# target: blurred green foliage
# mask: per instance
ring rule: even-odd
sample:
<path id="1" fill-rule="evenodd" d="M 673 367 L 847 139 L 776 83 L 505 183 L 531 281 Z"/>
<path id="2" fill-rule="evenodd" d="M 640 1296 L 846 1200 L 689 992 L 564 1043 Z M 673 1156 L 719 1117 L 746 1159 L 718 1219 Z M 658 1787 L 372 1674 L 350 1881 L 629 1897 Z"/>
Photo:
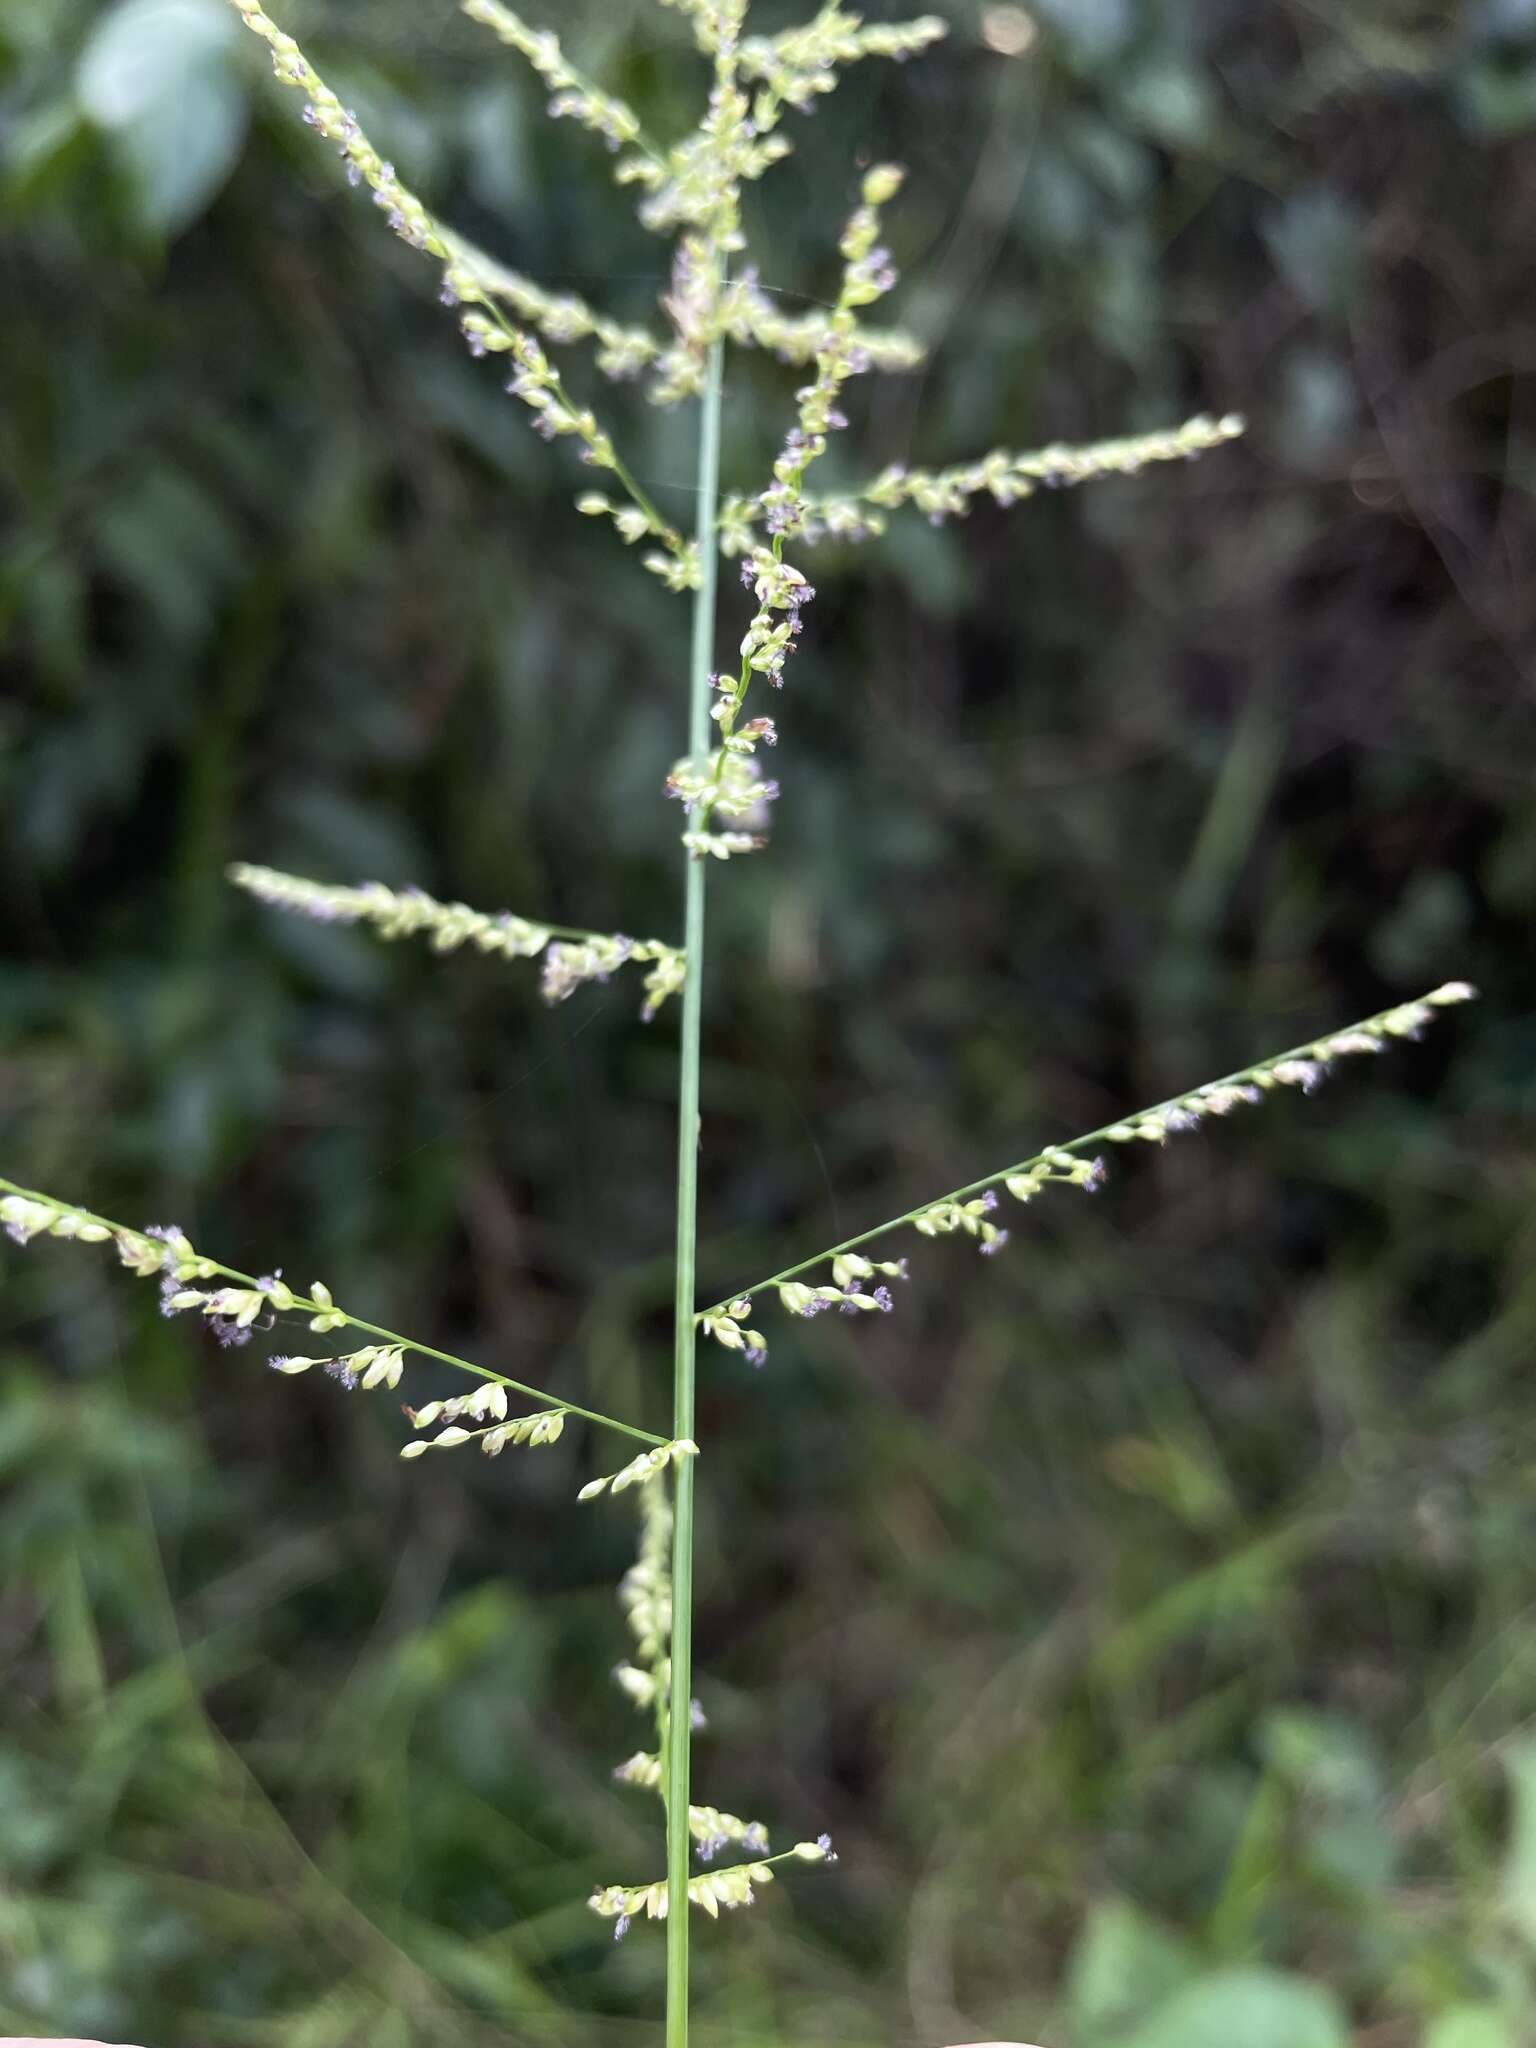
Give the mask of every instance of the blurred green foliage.
<path id="1" fill-rule="evenodd" d="M 895 1318 L 785 1332 L 761 1377 L 715 1356 L 703 1392 L 702 1795 L 840 1839 L 844 1864 L 700 1940 L 702 2037 L 735 2048 L 1021 2037 L 1063 2048 L 1521 2048 L 1536 2004 L 1536 1713 L 1529 921 L 1535 892 L 1530 224 L 1536 181 L 1536 8 L 1527 0 L 1033 0 L 1029 10 L 954 3 L 952 42 L 924 66 L 857 75 L 754 202 L 767 284 L 823 289 L 856 152 L 913 166 L 893 235 L 933 366 L 864 398 L 849 465 L 1135 430 L 1202 408 L 1247 412 L 1251 438 L 1194 469 L 1097 487 L 818 562 L 822 595 L 787 697 L 776 844 L 714 889 L 703 1296 L 1027 1150 L 1456 974 L 1488 994 L 1420 1050 L 1122 1168 L 1099 1202 L 1041 1203 L 1003 1261 L 930 1247 Z M 526 977 L 268 918 L 219 880 L 235 856 L 604 927 L 673 929 L 676 825 L 657 790 L 681 737 L 682 613 L 569 504 L 578 486 L 456 345 L 421 270 L 345 191 L 213 0 L 0 0 L 3 267 L 0 1122 L 6 1172 L 137 1222 L 172 1217 L 232 1261 L 318 1275 L 386 1321 L 632 1413 L 662 1413 L 669 1289 L 670 1026 L 644 1031 L 622 986 L 544 1012 Z M 629 2041 L 658 1998 L 660 1943 L 611 1944 L 581 1904 L 592 1880 L 652 1875 L 654 1813 L 601 1775 L 630 1745 L 624 1706 L 595 1679 L 615 1657 L 627 1517 L 571 1510 L 568 1450 L 488 1467 L 399 1468 L 387 1419 L 168 1325 L 100 1260 L 46 1244 L 1 1254 L 0 2023 L 196 2048 Z M 664 281 L 588 139 L 544 125 L 531 83 L 443 7 L 309 1 L 283 14 L 430 198 L 519 268 L 642 315 Z M 566 0 L 542 14 L 666 130 L 698 86 L 676 19 L 636 0 Z M 785 377 L 756 365 L 729 408 L 730 462 L 749 480 L 782 430 Z M 678 425 L 620 397 L 620 438 L 665 505 L 687 508 Z"/>

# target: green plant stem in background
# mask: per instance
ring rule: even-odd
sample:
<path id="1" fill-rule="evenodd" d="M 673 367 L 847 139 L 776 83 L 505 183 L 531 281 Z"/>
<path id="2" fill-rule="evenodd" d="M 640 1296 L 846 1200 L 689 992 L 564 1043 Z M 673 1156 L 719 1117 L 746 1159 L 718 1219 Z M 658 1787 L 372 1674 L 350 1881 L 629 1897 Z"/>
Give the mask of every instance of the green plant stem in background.
<path id="1" fill-rule="evenodd" d="M 705 859 L 686 854 L 684 951 L 687 965 L 682 1001 L 679 1091 L 673 1436 L 693 1439 L 696 1330 L 694 1310 L 698 1155 L 700 1139 L 699 1089 L 706 870 Z M 667 1868 L 670 1900 L 684 1902 L 688 1899 L 691 1705 L 694 1474 L 692 1458 L 682 1461 L 676 1470 L 672 1581 L 672 1626 L 666 1766 Z M 714 643 L 718 552 L 715 537 L 719 484 L 723 343 L 717 339 L 710 348 L 700 415 L 697 481 L 697 523 L 700 575 L 693 606 L 689 692 L 689 755 L 698 760 L 708 752 L 710 680 Z M 667 1918 L 666 2048 L 686 2048 L 689 2028 L 689 1915 L 684 1904 Z"/>

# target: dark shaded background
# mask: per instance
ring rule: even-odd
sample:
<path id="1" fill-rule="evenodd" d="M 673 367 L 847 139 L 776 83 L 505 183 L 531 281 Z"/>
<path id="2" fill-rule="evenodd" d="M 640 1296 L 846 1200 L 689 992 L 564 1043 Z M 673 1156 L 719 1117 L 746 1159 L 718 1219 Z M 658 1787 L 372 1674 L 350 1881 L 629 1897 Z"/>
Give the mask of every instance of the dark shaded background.
<path id="1" fill-rule="evenodd" d="M 1042 1201 L 1001 1260 L 925 1246 L 896 1318 L 785 1325 L 761 1376 L 711 1352 L 705 1373 L 700 1794 L 844 1851 L 698 1942 L 702 2036 L 737 2048 L 934 2043 L 998 2032 L 1065 2048 L 1518 2048 L 1536 2038 L 1536 1686 L 1529 920 L 1536 883 L 1532 570 L 1536 13 L 1529 0 L 1049 0 L 1028 13 L 951 1 L 952 41 L 923 66 L 863 68 L 752 203 L 765 280 L 824 296 L 857 154 L 913 167 L 891 231 L 932 367 L 859 395 L 846 472 L 1243 410 L 1249 438 L 1205 460 L 816 558 L 820 596 L 785 700 L 773 853 L 715 878 L 706 1084 L 705 1297 L 1013 1156 L 1456 975 L 1486 992 L 1421 1046 L 1118 1169 L 1099 1201 Z M 3 250 L 0 1171 L 137 1222 L 171 1217 L 232 1263 L 320 1275 L 361 1312 L 629 1413 L 665 1415 L 674 1027 L 638 1025 L 633 979 L 545 1012 L 528 973 L 277 920 L 224 887 L 234 857 L 642 933 L 677 928 L 676 816 L 658 794 L 682 730 L 683 611 L 570 504 L 582 473 L 539 444 L 433 303 L 432 279 L 346 190 L 213 0 L 2 0 Z M 629 1516 L 570 1507 L 588 1449 L 399 1467 L 388 1411 L 206 1349 L 96 1255 L 1 1249 L 0 2023 L 199 2048 L 651 2040 L 662 1945 L 642 1929 L 617 1952 L 581 1903 L 594 1880 L 652 1875 L 656 1813 L 604 1775 L 638 1737 L 610 1689 Z M 428 199 L 519 267 L 643 318 L 661 271 L 589 137 L 541 122 L 535 85 L 448 8 L 336 2 L 282 13 Z M 533 9 L 669 133 L 691 120 L 700 78 L 677 17 L 628 0 Z M 607 407 L 657 496 L 686 516 L 687 433 L 625 393 Z M 732 475 L 761 478 L 794 377 L 754 363 L 728 410 Z"/>

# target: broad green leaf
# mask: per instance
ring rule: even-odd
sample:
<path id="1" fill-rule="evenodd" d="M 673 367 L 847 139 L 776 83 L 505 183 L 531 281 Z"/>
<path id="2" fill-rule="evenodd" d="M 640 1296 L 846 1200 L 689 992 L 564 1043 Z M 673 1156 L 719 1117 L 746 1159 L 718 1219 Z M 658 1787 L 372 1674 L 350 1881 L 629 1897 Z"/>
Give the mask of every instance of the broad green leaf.
<path id="1" fill-rule="evenodd" d="M 99 23 L 83 50 L 76 72 L 76 89 L 83 110 L 97 126 L 110 130 L 128 128 L 147 116 L 173 108 L 184 91 L 199 84 L 203 74 L 220 66 L 234 39 L 235 17 L 215 0 L 124 0 Z"/>
<path id="2" fill-rule="evenodd" d="M 1496 2007 L 1484 2004 L 1459 2006 L 1438 2015 L 1425 2034 L 1423 2048 L 1518 2048 L 1518 2041 L 1511 2021 Z"/>
<path id="3" fill-rule="evenodd" d="M 1262 1968 L 1241 1968 L 1215 1973 L 1175 1994 L 1148 2023 L 1126 2039 L 1125 2048 L 1323 2048 L 1348 2048 L 1349 2034 L 1343 2013 L 1334 1994 L 1301 1978 Z"/>
<path id="4" fill-rule="evenodd" d="M 1398 1843 L 1387 1818 L 1382 1771 L 1366 1729 L 1347 1717 L 1300 1709 L 1282 1709 L 1265 1718 L 1263 1744 L 1270 1770 L 1303 1801 L 1297 1818 L 1307 1865 L 1328 1884 L 1377 1893 L 1390 1882 L 1398 1861 Z"/>
<path id="5" fill-rule="evenodd" d="M 83 51 L 76 72 L 76 92 L 83 113 L 111 138 L 131 182 L 139 215 L 147 230 L 171 236 L 197 217 L 220 187 L 238 155 L 245 131 L 247 98 L 230 57 L 236 23 L 219 0 L 124 0 L 102 20 Z"/>
<path id="6" fill-rule="evenodd" d="M 50 188 L 92 147 L 92 135 L 75 104 L 67 99 L 51 101 L 13 122 L 4 142 L 3 192 L 8 208 L 20 210 Z"/>
<path id="7" fill-rule="evenodd" d="M 1087 2045 L 1110 2038 L 1187 1984 L 1195 1969 L 1187 1947 L 1127 1900 L 1108 1900 L 1093 1906 L 1074 1950 L 1068 1971 L 1068 2008 L 1075 2034 Z"/>
<path id="8" fill-rule="evenodd" d="M 122 128 L 114 140 L 132 177 L 138 214 L 146 229 L 171 237 L 195 220 L 218 193 L 240 155 L 247 124 L 246 94 L 230 73 L 210 70 L 181 96 L 173 120 L 158 112 Z"/>

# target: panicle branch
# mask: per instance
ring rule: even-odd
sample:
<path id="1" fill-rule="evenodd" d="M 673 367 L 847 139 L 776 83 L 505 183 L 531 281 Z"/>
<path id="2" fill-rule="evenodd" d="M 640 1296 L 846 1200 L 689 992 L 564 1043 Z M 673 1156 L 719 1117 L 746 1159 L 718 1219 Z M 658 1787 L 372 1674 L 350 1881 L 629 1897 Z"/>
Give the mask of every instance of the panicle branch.
<path id="1" fill-rule="evenodd" d="M 888 251 L 878 243 L 880 210 L 900 191 L 904 173 L 894 165 L 880 165 L 863 178 L 861 200 L 839 242 L 845 265 L 838 301 L 822 325 L 814 355 L 812 380 L 797 393 L 797 418 L 774 465 L 774 482 L 761 499 L 772 538 L 767 547 L 755 543 L 742 565 L 742 582 L 755 593 L 756 609 L 741 644 L 738 673 L 714 677 L 717 693 L 711 714 L 720 731 L 720 744 L 702 759 L 686 759 L 675 764 L 666 786 L 692 816 L 683 842 L 694 855 L 723 858 L 764 844 L 754 832 L 711 830 L 716 816 L 748 827 L 761 822 L 766 805 L 778 797 L 778 783 L 763 777 L 755 756 L 759 744 L 777 744 L 776 724 L 765 716 L 741 722 L 754 677 L 764 676 L 774 688 L 782 686 L 786 661 L 796 648 L 804 607 L 816 594 L 804 575 L 784 558 L 784 543 L 804 522 L 803 481 L 808 470 L 826 451 L 829 435 L 848 424 L 838 402 L 847 379 L 871 367 L 858 335 L 857 311 L 892 290 L 897 276 Z"/>
<path id="2" fill-rule="evenodd" d="M 551 92 L 546 111 L 553 119 L 568 118 L 601 137 L 611 151 L 638 144 L 652 160 L 660 162 L 660 151 L 648 140 L 638 116 L 626 103 L 600 89 L 568 61 L 554 31 L 531 28 L 520 16 L 497 0 L 462 0 L 462 11 L 524 57 Z"/>
<path id="3" fill-rule="evenodd" d="M 800 531 L 808 546 L 824 540 L 859 541 L 886 531 L 883 514 L 910 504 L 936 524 L 967 514 L 973 499 L 984 494 L 1004 508 L 1024 502 L 1040 489 L 1056 489 L 1106 477 L 1135 475 L 1152 463 L 1197 459 L 1200 454 L 1242 435 L 1246 422 L 1234 413 L 1217 418 L 1201 414 L 1174 428 L 1082 445 L 1058 443 L 1021 454 L 999 449 L 971 462 L 936 471 L 893 464 L 868 483 L 852 491 L 806 500 Z M 731 500 L 721 524 L 722 548 L 730 555 L 752 547 L 751 528 L 766 521 L 771 526 L 776 500 L 771 490 L 752 500 Z"/>
<path id="4" fill-rule="evenodd" d="M 483 953 L 512 958 L 544 957 L 541 987 L 546 1002 L 562 1002 L 587 982 L 604 982 L 625 963 L 649 964 L 642 1018 L 650 1022 L 668 997 L 681 987 L 686 967 L 683 953 L 664 942 L 531 922 L 507 912 L 482 913 L 458 902 L 443 904 L 415 887 L 397 892 L 373 881 L 354 887 L 322 884 L 265 867 L 240 863 L 227 870 L 230 881 L 270 906 L 294 912 L 326 924 L 370 923 L 386 941 L 426 934 L 435 952 L 448 953 L 467 943 Z"/>
<path id="5" fill-rule="evenodd" d="M 650 1433 L 361 1318 L 340 1307 L 324 1282 L 313 1282 L 307 1292 L 288 1286 L 280 1271 L 257 1277 L 220 1263 L 197 1250 L 177 1226 L 154 1226 L 139 1230 L 0 1178 L 0 1225 L 14 1242 L 24 1246 L 38 1236 L 115 1246 L 123 1266 L 134 1276 L 159 1281 L 162 1313 L 170 1316 L 196 1309 L 222 1347 L 243 1347 L 254 1330 L 273 1328 L 279 1315 L 305 1317 L 312 1334 L 351 1328 L 381 1341 L 335 1356 L 278 1355 L 269 1361 L 274 1371 L 293 1376 L 319 1366 L 347 1390 L 399 1386 L 406 1352 L 413 1352 L 487 1382 L 492 1402 L 510 1392 L 553 1404 L 559 1415 L 572 1414 L 655 1447 L 664 1442 Z"/>
<path id="6" fill-rule="evenodd" d="M 1102 1156 L 1080 1157 L 1099 1144 L 1165 1143 L 1169 1137 L 1195 1131 L 1207 1116 L 1225 1116 L 1285 1088 L 1314 1093 L 1339 1059 L 1382 1052 L 1395 1042 L 1418 1038 L 1441 1009 L 1474 999 L 1476 991 L 1466 982 L 1450 982 L 1427 994 L 1062 1143 L 907 1212 L 741 1290 L 737 1296 L 699 1312 L 696 1319 L 702 1332 L 757 1366 L 765 1362 L 767 1346 L 762 1333 L 744 1327 L 755 1296 L 774 1289 L 786 1310 L 808 1318 L 834 1307 L 846 1313 L 893 1308 L 888 1288 L 867 1286 L 876 1273 L 906 1280 L 907 1260 L 874 1265 L 858 1249 L 895 1230 L 909 1227 L 926 1237 L 965 1235 L 986 1255 L 997 1253 L 1008 1240 L 1008 1231 L 994 1222 L 1000 1186 L 1019 1203 L 1028 1203 L 1047 1185 L 1058 1184 L 1094 1191 L 1103 1184 L 1106 1169 Z M 801 1277 L 830 1265 L 830 1280 L 812 1284 Z"/>
<path id="7" fill-rule="evenodd" d="M 688 1438 L 659 1442 L 654 1449 L 639 1454 L 618 1472 L 594 1478 L 582 1487 L 577 1497 L 581 1501 L 593 1500 L 605 1492 L 617 1494 L 637 1485 L 647 1485 L 684 1460 L 698 1456 L 698 1445 Z"/>
<path id="8" fill-rule="evenodd" d="M 640 489 L 591 411 L 572 400 L 535 338 L 508 322 L 498 301 L 519 302 L 536 325 L 552 322 L 560 339 L 589 320 L 589 331 L 602 341 L 602 361 L 609 375 L 628 374 L 634 355 L 650 361 L 656 347 L 648 338 L 601 322 L 577 301 L 551 299 L 513 272 L 483 269 L 479 251 L 441 226 L 366 137 L 357 118 L 322 79 L 292 37 L 280 30 L 257 0 L 229 0 L 249 29 L 268 45 L 276 78 L 306 95 L 305 121 L 339 150 L 349 183 L 368 186 L 390 229 L 411 248 L 435 258 L 443 267 L 442 302 L 461 311 L 461 327 L 471 354 L 510 352 L 516 367 L 505 388 L 530 408 L 533 426 L 546 438 L 572 436 L 580 442 L 583 461 L 617 475 L 654 534 L 672 554 L 682 554 L 685 545 Z"/>
<path id="9" fill-rule="evenodd" d="M 756 267 L 748 266 L 729 282 L 721 299 L 720 322 L 727 339 L 741 346 L 756 346 L 772 353 L 783 363 L 801 367 L 814 361 L 829 346 L 836 309 L 818 308 L 795 314 L 786 314 L 760 283 Z M 916 368 L 924 359 L 926 351 L 919 339 L 898 329 L 869 327 L 856 323 L 846 329 L 846 338 L 861 367 L 870 371 L 894 373 Z"/>
<path id="10" fill-rule="evenodd" d="M 443 1420 L 447 1424 L 432 1438 L 419 1438 L 407 1443 L 399 1453 L 403 1460 L 416 1459 L 432 1449 L 451 1449 L 475 1440 L 485 1456 L 496 1457 L 509 1445 L 535 1447 L 557 1443 L 564 1430 L 564 1409 L 552 1409 L 508 1419 L 505 1389 L 493 1384 L 470 1396 L 428 1404 L 420 1410 L 404 1410 L 414 1429 L 426 1429 Z M 455 1419 L 461 1414 L 480 1421 L 492 1418 L 483 1428 L 466 1429 Z"/>
<path id="11" fill-rule="evenodd" d="M 617 1782 L 663 1796 L 664 1758 L 670 1702 L 670 1646 L 672 1619 L 670 1556 L 673 1520 L 665 1478 L 660 1468 L 640 1478 L 638 1496 L 641 1525 L 640 1553 L 620 1584 L 619 1597 L 634 1644 L 634 1662 L 620 1665 L 613 1676 L 634 1706 L 655 1716 L 658 1750 L 635 1752 L 613 1771 Z M 766 1857 L 771 1846 L 765 1826 L 709 1805 L 689 1804 L 689 1831 L 698 1861 L 708 1863 L 728 1848 L 737 1847 L 751 1857 Z M 690 1719 L 695 1730 L 705 1725 L 696 1700 L 690 1703 Z"/>
<path id="12" fill-rule="evenodd" d="M 803 1842 L 780 1854 L 709 1871 L 688 1880 L 688 1904 L 699 1908 L 716 1919 L 722 1909 L 729 1911 L 754 1904 L 757 1890 L 774 1881 L 775 1867 L 789 1861 L 830 1864 L 838 1861 L 829 1837 L 823 1834 L 813 1842 Z M 644 1886 L 613 1885 L 598 1887 L 587 1902 L 593 1912 L 614 1922 L 614 1939 L 623 1939 L 636 1917 L 665 1921 L 668 1913 L 668 1883 L 663 1879 Z"/>
<path id="13" fill-rule="evenodd" d="M 461 299 L 486 294 L 505 303 L 520 320 L 557 346 L 592 340 L 597 344 L 594 359 L 600 372 L 615 382 L 632 380 L 659 358 L 663 344 L 645 328 L 613 322 L 574 292 L 552 293 L 507 267 L 457 233 L 438 228 L 452 261 L 445 274 L 445 284 Z M 480 331 L 487 350 L 500 350 L 494 335 Z M 463 323 L 467 335 L 476 331 L 468 314 Z"/>
<path id="14" fill-rule="evenodd" d="M 733 48 L 740 35 L 747 9 L 747 0 L 660 0 L 661 5 L 674 8 L 691 19 L 697 45 L 705 55 L 716 57 L 724 50 Z"/>
<path id="15" fill-rule="evenodd" d="M 867 57 L 886 57 L 902 63 L 947 36 L 947 25 L 932 14 L 899 24 L 864 27 L 861 16 L 830 0 L 812 21 L 772 36 L 754 36 L 743 39 L 740 55 L 742 74 L 761 87 L 753 102 L 753 120 L 761 131 L 773 127 L 785 106 L 800 112 L 810 112 L 813 98 L 834 92 L 839 82 L 839 69 Z"/>

